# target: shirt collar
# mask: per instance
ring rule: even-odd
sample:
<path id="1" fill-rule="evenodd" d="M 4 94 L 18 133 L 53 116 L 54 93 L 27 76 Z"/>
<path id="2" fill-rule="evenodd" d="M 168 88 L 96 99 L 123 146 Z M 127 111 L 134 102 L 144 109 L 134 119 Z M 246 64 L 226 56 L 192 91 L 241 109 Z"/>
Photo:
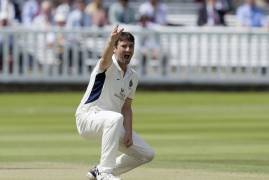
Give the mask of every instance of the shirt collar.
<path id="1" fill-rule="evenodd" d="M 119 65 L 117 60 L 116 59 L 115 55 L 113 54 L 112 58 L 113 62 L 114 63 L 116 67 L 121 73 L 123 76 L 123 71 Z M 125 75 L 126 76 L 130 74 L 131 73 L 131 69 L 130 69 L 129 65 L 127 65 L 127 69 Z"/>

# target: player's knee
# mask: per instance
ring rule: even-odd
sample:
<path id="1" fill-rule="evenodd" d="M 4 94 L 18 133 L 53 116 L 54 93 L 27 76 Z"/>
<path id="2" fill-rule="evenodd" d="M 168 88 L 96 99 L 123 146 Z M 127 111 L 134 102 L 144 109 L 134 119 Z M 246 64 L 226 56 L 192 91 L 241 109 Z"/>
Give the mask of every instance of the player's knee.
<path id="1" fill-rule="evenodd" d="M 78 133 L 81 137 L 86 137 L 87 135 L 86 129 L 85 126 L 81 125 L 83 124 L 78 124 L 80 125 L 77 125 L 77 129 Z"/>
<path id="2" fill-rule="evenodd" d="M 154 159 L 155 153 L 153 149 L 150 149 L 145 153 L 143 158 L 144 158 L 145 163 L 152 161 Z"/>
<path id="3" fill-rule="evenodd" d="M 110 121 L 109 125 L 113 126 L 114 125 L 119 126 L 123 125 L 123 115 L 119 113 L 113 113 L 113 115 L 111 115 L 110 120 Z"/>

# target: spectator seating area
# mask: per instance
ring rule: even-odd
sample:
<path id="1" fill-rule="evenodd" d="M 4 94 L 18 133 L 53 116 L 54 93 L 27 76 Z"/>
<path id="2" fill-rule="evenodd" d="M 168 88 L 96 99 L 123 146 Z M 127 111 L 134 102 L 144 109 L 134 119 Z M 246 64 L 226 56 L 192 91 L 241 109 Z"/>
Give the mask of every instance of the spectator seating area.
<path id="1" fill-rule="evenodd" d="M 269 33 L 261 29 L 237 29 L 236 32 L 233 28 L 191 27 L 162 27 L 145 31 L 141 27 L 124 25 L 125 28 L 133 32 L 136 38 L 136 51 L 131 64 L 138 72 L 142 83 L 218 83 L 269 83 L 269 54 L 267 50 L 269 46 L 268 38 Z M 13 58 L 8 61 L 3 61 L 0 73 L 0 82 L 37 82 L 78 83 L 87 82 L 92 69 L 99 57 L 105 42 L 105 38 L 108 34 L 112 27 L 107 26 L 106 28 L 100 29 L 63 30 L 55 29 L 51 31 L 22 29 L 14 31 L 13 29 L 0 30 L 6 37 L 13 35 L 14 41 L 14 45 L 11 54 Z M 152 56 L 152 54 L 148 54 L 147 60 L 143 62 L 143 55 L 142 50 L 145 50 L 141 42 L 145 36 L 151 40 L 159 41 L 158 56 Z M 64 36 L 67 40 L 63 47 L 55 45 L 46 48 L 44 38 L 51 36 L 51 33 Z M 5 44 L 3 57 L 8 60 L 9 53 L 7 44 Z M 145 51 L 150 52 L 150 47 Z"/>
<path id="2" fill-rule="evenodd" d="M 193 1 L 183 0 L 160 1 L 166 3 L 159 6 L 160 15 L 166 15 L 167 23 L 162 17 L 151 17 L 150 12 L 140 7 L 146 1 L 129 1 L 128 10 L 134 9 L 136 13 L 130 14 L 127 19 L 124 15 L 113 23 L 106 19 L 102 9 L 97 10 L 97 17 L 86 14 L 87 4 L 81 0 L 75 0 L 68 11 L 69 5 L 65 4 L 61 9 L 56 10 L 61 4 L 54 7 L 51 2 L 43 0 L 40 6 L 40 10 L 28 24 L 21 23 L 15 24 L 9 22 L 9 14 L 0 11 L 0 82 L 63 82 L 72 82 L 77 83 L 86 82 L 93 67 L 100 56 L 107 36 L 115 23 L 134 33 L 136 40 L 135 54 L 131 65 L 138 71 L 140 76 L 143 77 L 142 82 L 180 83 L 184 82 L 223 83 L 235 82 L 240 83 L 246 82 L 253 83 L 268 83 L 269 55 L 268 27 L 259 27 L 241 26 L 234 11 L 225 15 L 226 21 L 226 26 L 205 23 L 201 26 L 197 26 L 197 12 L 201 5 Z M 115 3 L 122 0 L 109 1 L 104 0 L 101 7 L 111 7 L 115 4 L 112 16 L 120 5 Z M 21 7 L 27 2 L 34 2 L 34 0 L 18 1 Z M 6 0 L 0 0 L 0 10 L 2 2 L 9 2 Z M 66 11 L 71 14 L 65 16 Z M 89 12 L 94 11 L 88 7 Z M 109 14 L 109 9 L 104 10 Z M 92 20 L 89 24 L 89 16 Z M 206 2 L 217 2 L 212 0 Z M 146 8 L 150 4 L 145 4 Z"/>

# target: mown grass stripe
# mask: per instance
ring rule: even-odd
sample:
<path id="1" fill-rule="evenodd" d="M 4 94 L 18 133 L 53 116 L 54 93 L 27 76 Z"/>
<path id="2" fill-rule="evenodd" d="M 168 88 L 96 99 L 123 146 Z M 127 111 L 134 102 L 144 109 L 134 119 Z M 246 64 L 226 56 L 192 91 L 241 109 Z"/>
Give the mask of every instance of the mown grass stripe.
<path id="1" fill-rule="evenodd" d="M 134 101 L 134 127 L 141 137 L 151 144 L 156 152 L 156 158 L 149 166 L 153 167 L 194 168 L 199 168 L 211 170 L 241 171 L 269 173 L 269 147 L 268 143 L 269 137 L 269 93 L 208 93 L 148 92 L 138 92 Z M 85 164 L 97 162 L 99 158 L 100 143 L 95 140 L 91 141 L 83 140 L 77 133 L 74 114 L 83 93 L 26 93 L 0 94 L 0 162 L 37 162 L 41 161 L 52 162 L 85 163 Z"/>

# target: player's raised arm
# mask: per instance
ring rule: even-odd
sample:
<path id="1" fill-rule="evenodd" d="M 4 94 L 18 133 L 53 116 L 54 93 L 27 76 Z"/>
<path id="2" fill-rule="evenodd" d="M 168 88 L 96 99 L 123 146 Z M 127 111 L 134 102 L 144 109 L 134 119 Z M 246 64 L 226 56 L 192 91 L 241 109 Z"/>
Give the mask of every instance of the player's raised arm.
<path id="1" fill-rule="evenodd" d="M 115 43 L 119 38 L 120 34 L 124 29 L 123 28 L 119 29 L 117 25 L 113 30 L 110 35 L 108 39 L 107 43 L 104 50 L 102 54 L 102 56 L 100 60 L 100 69 L 102 70 L 106 70 L 112 63 L 112 59 L 113 51 Z"/>

